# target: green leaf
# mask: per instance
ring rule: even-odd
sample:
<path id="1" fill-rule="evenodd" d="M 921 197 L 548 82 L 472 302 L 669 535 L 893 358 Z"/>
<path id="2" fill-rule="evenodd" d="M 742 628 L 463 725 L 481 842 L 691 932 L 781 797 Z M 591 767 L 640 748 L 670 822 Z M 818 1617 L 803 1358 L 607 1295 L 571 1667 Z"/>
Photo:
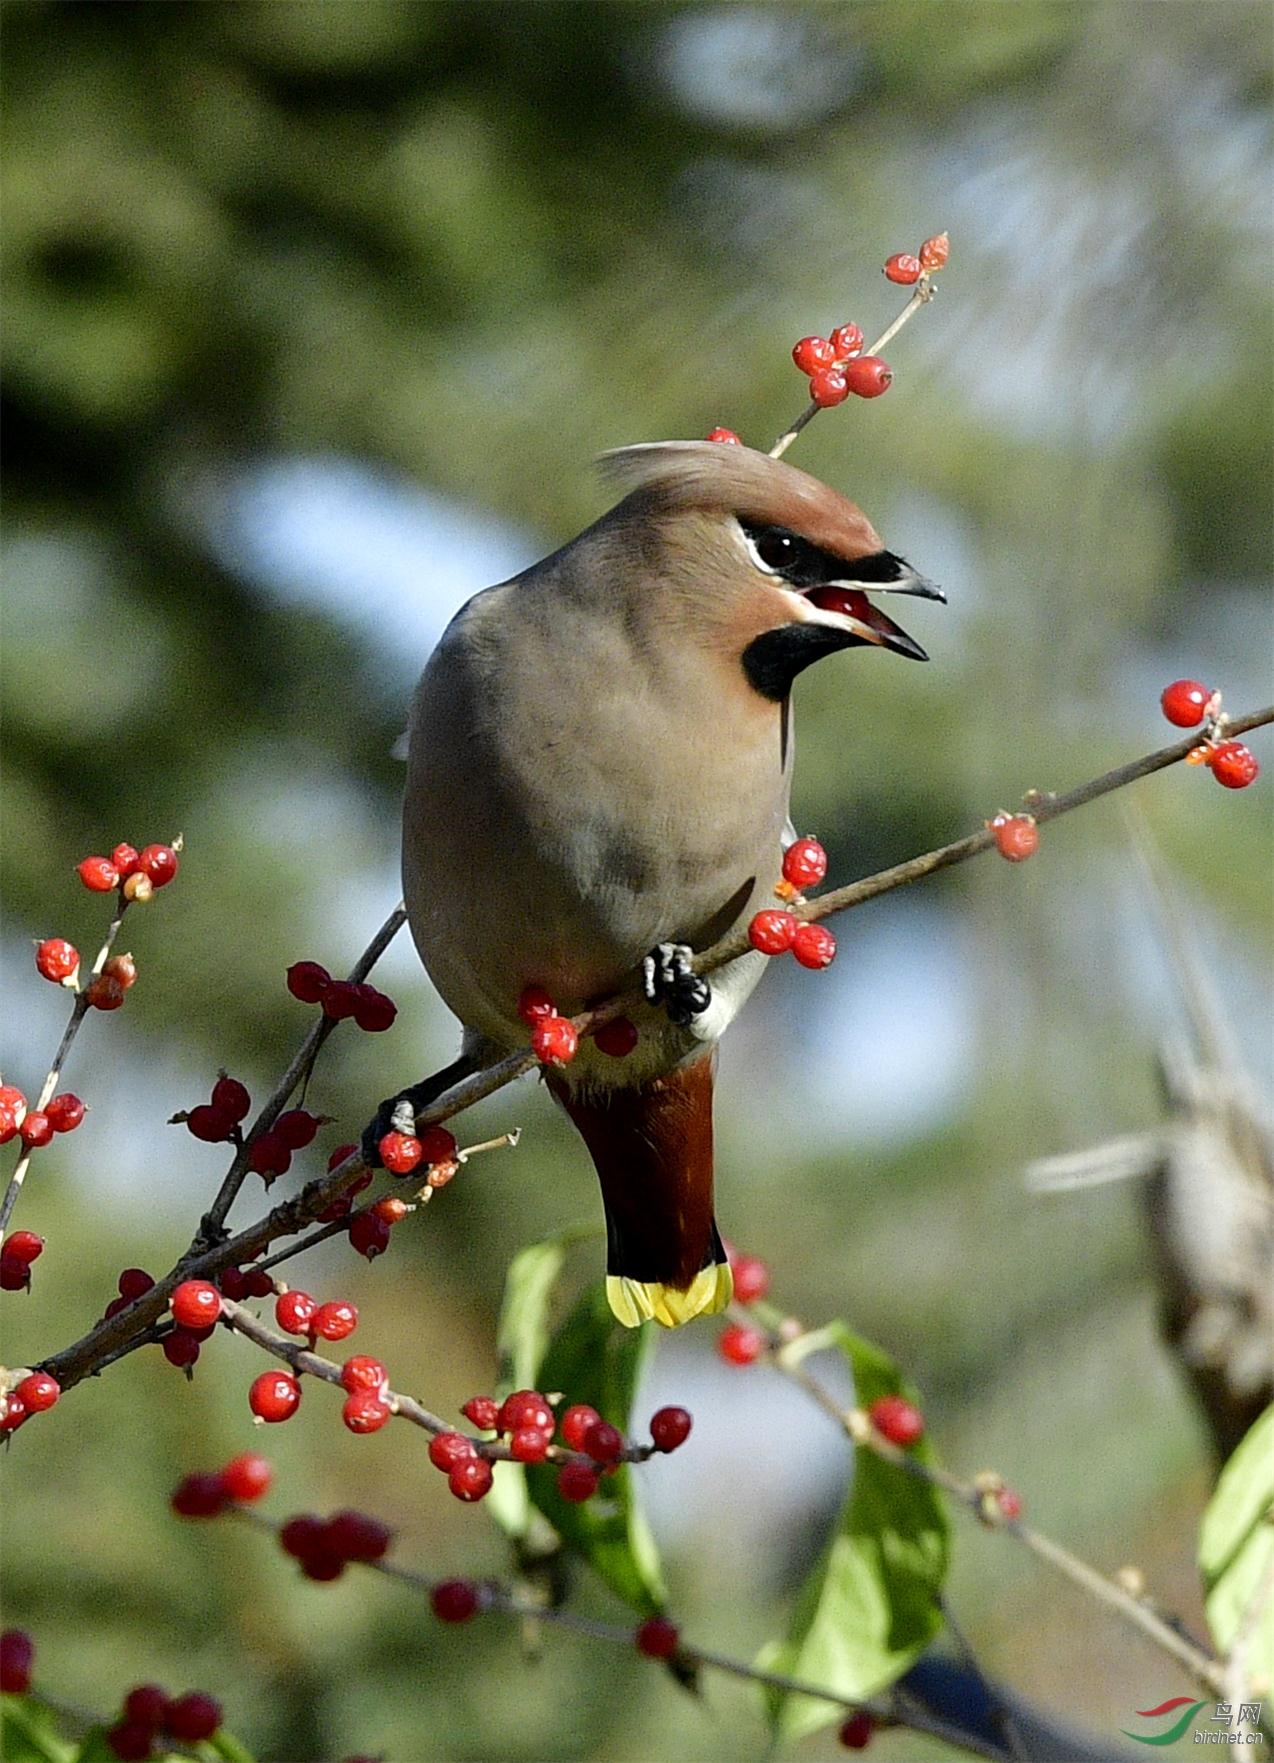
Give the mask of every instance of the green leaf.
<path id="1" fill-rule="evenodd" d="M 75 1745 L 56 1734 L 54 1713 L 33 1696 L 0 1695 L 0 1755 L 9 1763 L 72 1763 L 76 1749 Z"/>
<path id="2" fill-rule="evenodd" d="M 943 1626 L 939 1595 L 947 1567 L 949 1539 L 947 1516 L 937 1490 L 862 1448 L 855 1452 L 852 1484 L 832 1539 L 800 1592 L 786 1639 L 764 1647 L 757 1664 L 856 1700 L 879 1693 L 910 1666 Z M 887 1355 L 837 1322 L 795 1343 L 786 1352 L 796 1361 L 825 1348 L 839 1349 L 851 1367 L 857 1405 L 865 1407 L 881 1395 L 895 1393 L 916 1399 Z M 766 1690 L 765 1697 L 775 1737 L 783 1742 L 801 1738 L 840 1717 L 837 1705 L 782 1690 Z M 924 1439 L 910 1453 L 922 1461 L 933 1461 L 930 1448 Z"/>
<path id="3" fill-rule="evenodd" d="M 256 1763 L 253 1755 L 243 1743 L 222 1727 L 212 1738 L 204 1742 L 202 1749 L 206 1754 L 224 1759 L 224 1763 Z"/>
<path id="4" fill-rule="evenodd" d="M 74 1753 L 75 1763 L 119 1763 L 116 1754 L 106 1740 L 103 1727 L 94 1727 L 83 1739 L 80 1749 Z"/>
<path id="5" fill-rule="evenodd" d="M 531 1245 L 514 1257 L 507 1274 L 497 1333 L 499 1364 L 497 1388 L 502 1396 L 517 1388 L 538 1387 L 537 1378 L 549 1339 L 548 1313 L 551 1300 L 569 1246 L 586 1233 L 575 1229 Z M 513 1541 L 525 1539 L 532 1519 L 524 1469 L 512 1463 L 499 1465 L 485 1505 L 490 1515 Z"/>
<path id="6" fill-rule="evenodd" d="M 1264 1589 L 1269 1593 L 1270 1575 L 1274 1570 L 1274 1410 L 1272 1406 L 1254 1423 L 1224 1467 L 1200 1527 L 1199 1560 L 1206 1590 L 1205 1610 L 1214 1643 L 1223 1654 L 1228 1652 Z M 1274 1658 L 1274 1595 L 1268 1595 L 1247 1641 L 1248 1661 Z"/>
<path id="7" fill-rule="evenodd" d="M 528 1469 L 527 1484 L 532 1504 L 548 1519 L 570 1547 L 584 1557 L 614 1593 L 644 1617 L 660 1609 L 667 1597 L 658 1553 L 641 1509 L 630 1465 L 625 1465 L 604 1478 L 597 1496 L 582 1505 L 565 1502 L 556 1491 L 556 1470 L 547 1464 Z M 628 1430 L 632 1400 L 650 1344 L 650 1329 L 624 1329 L 614 1320 L 601 1285 L 584 1293 L 553 1341 L 538 1373 L 538 1385 L 547 1392 L 561 1391 L 569 1404 L 589 1403 L 621 1430 Z"/>

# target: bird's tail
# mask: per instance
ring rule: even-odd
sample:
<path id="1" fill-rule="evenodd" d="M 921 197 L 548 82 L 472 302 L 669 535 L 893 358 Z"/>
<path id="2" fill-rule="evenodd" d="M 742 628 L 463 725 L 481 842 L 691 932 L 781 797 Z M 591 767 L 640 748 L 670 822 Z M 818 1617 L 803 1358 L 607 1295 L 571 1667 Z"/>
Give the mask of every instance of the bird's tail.
<path id="1" fill-rule="evenodd" d="M 562 1079 L 550 1073 L 549 1086 L 588 1145 L 601 1183 L 607 1226 L 607 1297 L 616 1317 L 629 1328 L 649 1320 L 674 1328 L 701 1314 L 717 1314 L 729 1303 L 734 1283 L 713 1214 L 713 1145 L 712 1106 L 714 1059 L 711 1053 L 634 1088 L 574 1093 Z"/>

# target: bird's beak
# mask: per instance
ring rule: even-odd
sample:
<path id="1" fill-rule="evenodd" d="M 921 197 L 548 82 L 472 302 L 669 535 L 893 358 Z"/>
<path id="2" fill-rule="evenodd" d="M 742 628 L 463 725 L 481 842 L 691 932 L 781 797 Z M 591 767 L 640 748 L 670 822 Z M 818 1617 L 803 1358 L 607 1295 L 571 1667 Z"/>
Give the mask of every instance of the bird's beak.
<path id="1" fill-rule="evenodd" d="M 940 586 L 906 565 L 895 582 L 872 583 L 871 592 L 879 594 L 890 593 L 920 597 L 946 604 L 948 599 Z"/>
<path id="2" fill-rule="evenodd" d="M 806 614 L 808 620 L 846 631 L 850 642 L 859 642 L 881 647 L 908 658 L 926 661 L 928 656 L 921 646 L 882 611 L 870 603 L 864 590 L 833 584 L 823 584 L 805 591 L 802 597 L 812 612 Z M 874 585 L 873 591 L 908 592 L 930 598 L 945 599 L 938 588 L 913 572 L 908 572 L 911 580 L 888 584 L 886 591 Z"/>

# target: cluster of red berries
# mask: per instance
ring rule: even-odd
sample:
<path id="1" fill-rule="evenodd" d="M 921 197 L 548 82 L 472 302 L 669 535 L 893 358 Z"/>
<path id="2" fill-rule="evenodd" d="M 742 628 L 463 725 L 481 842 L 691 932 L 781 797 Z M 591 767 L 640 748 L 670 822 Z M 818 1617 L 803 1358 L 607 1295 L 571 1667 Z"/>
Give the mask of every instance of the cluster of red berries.
<path id="1" fill-rule="evenodd" d="M 157 1684 L 141 1684 L 130 1690 L 125 1698 L 119 1720 L 104 1732 L 105 1742 L 113 1755 L 124 1763 L 140 1763 L 154 1755 L 167 1753 L 170 1747 L 165 1743 L 158 1754 L 154 1748 L 162 1740 L 193 1744 L 212 1738 L 222 1725 L 222 1707 L 212 1696 L 200 1691 L 192 1691 L 173 1699 Z"/>
<path id="2" fill-rule="evenodd" d="M 925 240 L 918 255 L 895 253 L 886 260 L 883 271 L 888 280 L 900 285 L 914 285 L 924 276 L 933 274 L 945 267 L 949 257 L 949 235 L 945 232 Z"/>
<path id="3" fill-rule="evenodd" d="M 313 1514 L 296 1515 L 283 1523 L 278 1532 L 279 1543 L 286 1554 L 297 1560 L 305 1576 L 317 1582 L 329 1582 L 339 1578 L 348 1562 L 370 1564 L 383 1558 L 392 1540 L 392 1531 L 378 1519 L 354 1509 L 342 1509 L 325 1520 Z"/>
<path id="4" fill-rule="evenodd" d="M 836 956 L 836 939 L 831 930 L 822 924 L 799 920 L 791 910 L 769 908 L 756 913 L 747 928 L 752 947 L 769 956 L 777 956 L 790 951 L 799 964 L 811 970 L 820 970 L 830 965 Z M 784 854 L 781 879 L 774 891 L 789 904 L 799 901 L 806 890 L 818 886 L 825 878 L 827 871 L 827 854 L 816 838 L 804 837 L 794 842 Z"/>
<path id="5" fill-rule="evenodd" d="M 531 1046 L 541 1063 L 561 1066 L 573 1059 L 578 1047 L 578 1033 L 571 1019 L 558 1013 L 553 999 L 543 986 L 528 984 L 522 989 L 517 1002 L 517 1015 L 531 1030 Z"/>
<path id="6" fill-rule="evenodd" d="M 199 1296 L 183 1302 L 184 1321 L 177 1318 L 174 1308 L 174 1325 L 163 1337 L 160 1344 L 165 1357 L 175 1367 L 188 1371 L 198 1360 L 202 1343 L 213 1334 L 221 1314 L 221 1297 L 237 1302 L 247 1298 L 263 1298 L 274 1294 L 274 1282 L 268 1271 L 260 1268 L 243 1269 L 232 1266 L 217 1274 L 215 1283 L 193 1281 L 184 1283 L 199 1290 Z M 118 1281 L 119 1294 L 107 1307 L 105 1315 L 108 1319 L 149 1290 L 156 1283 L 146 1271 L 133 1268 L 122 1272 Z M 218 1294 L 215 1310 L 205 1294 L 208 1289 Z"/>
<path id="7" fill-rule="evenodd" d="M 46 1146 L 56 1134 L 74 1131 L 84 1119 L 86 1104 L 74 1093 L 66 1092 L 53 1096 L 41 1109 L 31 1110 L 22 1091 L 13 1085 L 1 1085 L 0 1090 L 0 1145 L 18 1136 L 27 1151 Z"/>
<path id="8" fill-rule="evenodd" d="M 281 1292 L 275 1301 L 275 1321 L 282 1331 L 305 1338 L 312 1348 L 319 1340 L 334 1343 L 348 1338 L 358 1325 L 358 1308 L 343 1299 L 321 1303 L 304 1291 L 294 1289 Z M 347 1393 L 341 1417 L 348 1430 L 361 1434 L 377 1431 L 393 1416 L 388 1395 L 388 1372 L 380 1361 L 361 1354 L 345 1361 L 340 1382 Z M 278 1368 L 261 1373 L 249 1388 L 249 1407 L 258 1420 L 273 1424 L 287 1420 L 296 1412 L 301 1400 L 300 1378 L 290 1369 Z"/>
<path id="9" fill-rule="evenodd" d="M 173 1123 L 185 1123 L 192 1135 L 203 1142 L 214 1143 L 239 1140 L 238 1128 L 249 1112 L 251 1105 L 250 1093 L 242 1083 L 221 1071 L 211 1091 L 209 1101 L 173 1117 Z"/>
<path id="10" fill-rule="evenodd" d="M 84 886 L 94 892 L 109 892 L 119 889 L 129 903 L 146 903 L 155 890 L 164 886 L 176 876 L 179 867 L 177 849 L 170 845 L 155 843 L 147 845 L 139 851 L 128 843 L 115 846 L 110 857 L 88 856 L 77 865 L 77 872 Z"/>
<path id="11" fill-rule="evenodd" d="M 1207 765 L 1218 783 L 1229 789 L 1247 788 L 1259 774 L 1260 767 L 1255 757 L 1244 743 L 1230 739 L 1219 740 L 1205 738 L 1204 743 L 1188 756 L 1190 762 Z M 1175 726 L 1183 728 L 1195 727 L 1204 722 L 1217 723 L 1221 707 L 1221 694 L 1192 679 L 1180 679 L 1169 684 L 1161 694 L 1161 708 L 1166 719 Z"/>
<path id="12" fill-rule="evenodd" d="M 123 953 L 109 958 L 104 964 L 101 972 L 91 979 L 83 994 L 90 1007 L 110 1012 L 121 1007 L 126 993 L 137 980 L 137 965 L 131 953 Z"/>
<path id="13" fill-rule="evenodd" d="M 173 1511 L 183 1517 L 200 1518 L 217 1516 L 233 1504 L 249 1504 L 263 1497 L 271 1485 L 273 1474 L 271 1465 L 265 1457 L 253 1452 L 244 1452 L 233 1458 L 218 1471 L 192 1473 L 183 1478 L 172 1494 L 170 1502 Z"/>
<path id="14" fill-rule="evenodd" d="M 842 404 L 851 394 L 871 399 L 885 392 L 892 382 L 892 370 L 880 357 L 862 354 L 863 332 L 857 324 L 848 323 L 836 327 L 828 338 L 817 335 L 806 336 L 794 345 L 792 355 L 795 365 L 808 377 L 811 400 L 823 409 Z"/>
<path id="15" fill-rule="evenodd" d="M 30 1686 L 34 1663 L 34 1644 L 29 1632 L 16 1628 L 9 1628 L 0 1633 L 0 1692 L 19 1695 L 26 1693 Z"/>
<path id="16" fill-rule="evenodd" d="M 34 1414 L 48 1410 L 55 1405 L 61 1395 L 61 1387 L 55 1378 L 43 1371 L 32 1371 L 23 1378 L 0 1399 L 0 1433 L 9 1433 L 15 1430 Z"/>
<path id="17" fill-rule="evenodd" d="M 6 1239 L 0 1252 L 0 1290 L 29 1290 L 31 1282 L 31 1265 L 43 1252 L 45 1245 L 44 1239 L 29 1230 L 17 1230 Z"/>
<path id="18" fill-rule="evenodd" d="M 1032 856 L 1039 847 L 1039 829 L 1035 818 L 1028 814 L 1009 814 L 1001 810 L 992 820 L 985 823 L 993 835 L 996 847 L 1002 857 L 1011 862 L 1021 862 Z"/>
<path id="19" fill-rule="evenodd" d="M 287 987 L 292 996 L 304 1003 L 319 1003 L 327 1017 L 335 1022 L 353 1018 L 357 1027 L 367 1032 L 383 1032 L 391 1027 L 397 1015 L 396 1005 L 388 996 L 369 984 L 333 979 L 327 969 L 317 962 L 307 960 L 294 963 L 287 971 Z"/>

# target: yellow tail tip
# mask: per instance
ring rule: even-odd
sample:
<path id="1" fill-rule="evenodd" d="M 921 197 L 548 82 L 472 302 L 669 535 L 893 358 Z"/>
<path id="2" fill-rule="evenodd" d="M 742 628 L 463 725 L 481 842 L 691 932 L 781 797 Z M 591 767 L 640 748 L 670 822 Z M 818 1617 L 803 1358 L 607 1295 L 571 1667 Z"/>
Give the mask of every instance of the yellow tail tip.
<path id="1" fill-rule="evenodd" d="M 703 1268 L 684 1292 L 661 1283 L 645 1283 L 623 1276 L 608 1276 L 606 1283 L 607 1298 L 613 1314 L 624 1326 L 632 1328 L 652 1320 L 667 1328 L 678 1327 L 701 1315 L 715 1315 L 724 1310 L 733 1297 L 733 1279 L 729 1265 L 722 1263 Z"/>

